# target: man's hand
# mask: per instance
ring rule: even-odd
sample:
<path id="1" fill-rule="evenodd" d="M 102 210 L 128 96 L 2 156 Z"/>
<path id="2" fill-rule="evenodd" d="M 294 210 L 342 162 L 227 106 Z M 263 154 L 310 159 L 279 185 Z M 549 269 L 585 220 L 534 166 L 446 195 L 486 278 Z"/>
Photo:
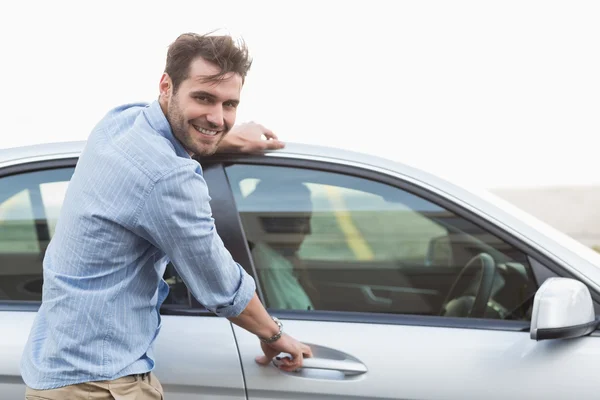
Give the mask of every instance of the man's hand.
<path id="1" fill-rule="evenodd" d="M 259 124 L 252 122 L 234 126 L 230 131 L 223 139 L 217 150 L 217 153 L 254 153 L 269 150 L 276 150 L 285 147 L 284 143 L 278 140 L 277 136 L 270 130 Z M 263 134 L 266 139 L 263 139 Z"/>
<path id="2" fill-rule="evenodd" d="M 288 335 L 283 334 L 280 339 L 272 343 L 268 344 L 261 341 L 261 347 L 264 355 L 256 357 L 256 362 L 261 365 L 268 365 L 274 357 L 281 353 L 288 353 L 292 356 L 291 360 L 287 358 L 282 358 L 279 367 L 282 370 L 290 372 L 298 369 L 302 367 L 304 357 L 312 357 L 312 351 L 309 346 L 300 342 Z"/>
<path id="3" fill-rule="evenodd" d="M 286 371 L 293 371 L 303 366 L 303 357 L 312 357 L 312 352 L 309 346 L 299 342 L 287 334 L 283 333 L 278 340 L 268 344 L 261 341 L 261 348 L 264 354 L 255 359 L 258 364 L 264 365 L 268 365 L 274 357 L 281 353 L 288 353 L 293 359 L 282 358 L 279 368 Z M 274 321 L 262 304 L 256 292 L 255 292 L 245 309 L 237 316 L 228 318 L 231 322 L 252 333 L 259 337 L 272 337 L 281 331 L 281 326 Z"/>

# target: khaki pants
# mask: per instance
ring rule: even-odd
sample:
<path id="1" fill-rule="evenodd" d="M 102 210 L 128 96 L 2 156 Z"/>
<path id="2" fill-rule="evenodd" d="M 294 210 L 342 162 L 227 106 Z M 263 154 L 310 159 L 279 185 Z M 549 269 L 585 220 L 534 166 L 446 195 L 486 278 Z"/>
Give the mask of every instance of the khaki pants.
<path id="1" fill-rule="evenodd" d="M 137 375 L 132 375 L 109 381 L 104 381 L 90 382 L 67 386 L 55 389 L 43 390 L 37 390 L 27 387 L 25 395 L 25 400 L 137 400 L 163 400 L 164 396 L 162 387 L 155 375 L 151 373 Z"/>

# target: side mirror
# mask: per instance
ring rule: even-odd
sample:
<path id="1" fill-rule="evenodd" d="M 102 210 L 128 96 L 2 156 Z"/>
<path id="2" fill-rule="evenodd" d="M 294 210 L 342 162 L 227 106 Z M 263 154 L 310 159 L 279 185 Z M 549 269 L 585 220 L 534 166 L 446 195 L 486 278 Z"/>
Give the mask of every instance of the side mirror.
<path id="1" fill-rule="evenodd" d="M 537 340 L 575 338 L 587 335 L 596 329 L 598 323 L 595 318 L 593 302 L 588 288 L 582 283 L 574 279 L 553 277 L 546 280 L 535 294 L 533 308 L 530 333 L 531 339 Z"/>

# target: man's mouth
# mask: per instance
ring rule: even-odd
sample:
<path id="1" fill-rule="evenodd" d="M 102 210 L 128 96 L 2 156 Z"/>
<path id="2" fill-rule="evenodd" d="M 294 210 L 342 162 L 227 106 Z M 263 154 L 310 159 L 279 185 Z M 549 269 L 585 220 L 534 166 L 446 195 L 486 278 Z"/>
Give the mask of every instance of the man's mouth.
<path id="1" fill-rule="evenodd" d="M 200 127 L 196 125 L 191 125 L 195 128 L 194 129 L 205 135 L 212 136 L 218 135 L 217 134 L 221 132 L 216 130 L 211 130 Z"/>

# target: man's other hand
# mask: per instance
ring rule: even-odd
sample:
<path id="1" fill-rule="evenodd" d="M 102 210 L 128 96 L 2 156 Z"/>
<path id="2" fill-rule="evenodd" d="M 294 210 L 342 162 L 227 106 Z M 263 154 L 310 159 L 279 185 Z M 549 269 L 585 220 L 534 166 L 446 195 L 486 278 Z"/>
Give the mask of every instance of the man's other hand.
<path id="1" fill-rule="evenodd" d="M 264 151 L 281 149 L 285 146 L 272 131 L 266 128 L 262 125 L 254 122 L 248 122 L 233 127 L 230 131 L 223 139 L 217 151 L 219 153 L 255 153 Z"/>

